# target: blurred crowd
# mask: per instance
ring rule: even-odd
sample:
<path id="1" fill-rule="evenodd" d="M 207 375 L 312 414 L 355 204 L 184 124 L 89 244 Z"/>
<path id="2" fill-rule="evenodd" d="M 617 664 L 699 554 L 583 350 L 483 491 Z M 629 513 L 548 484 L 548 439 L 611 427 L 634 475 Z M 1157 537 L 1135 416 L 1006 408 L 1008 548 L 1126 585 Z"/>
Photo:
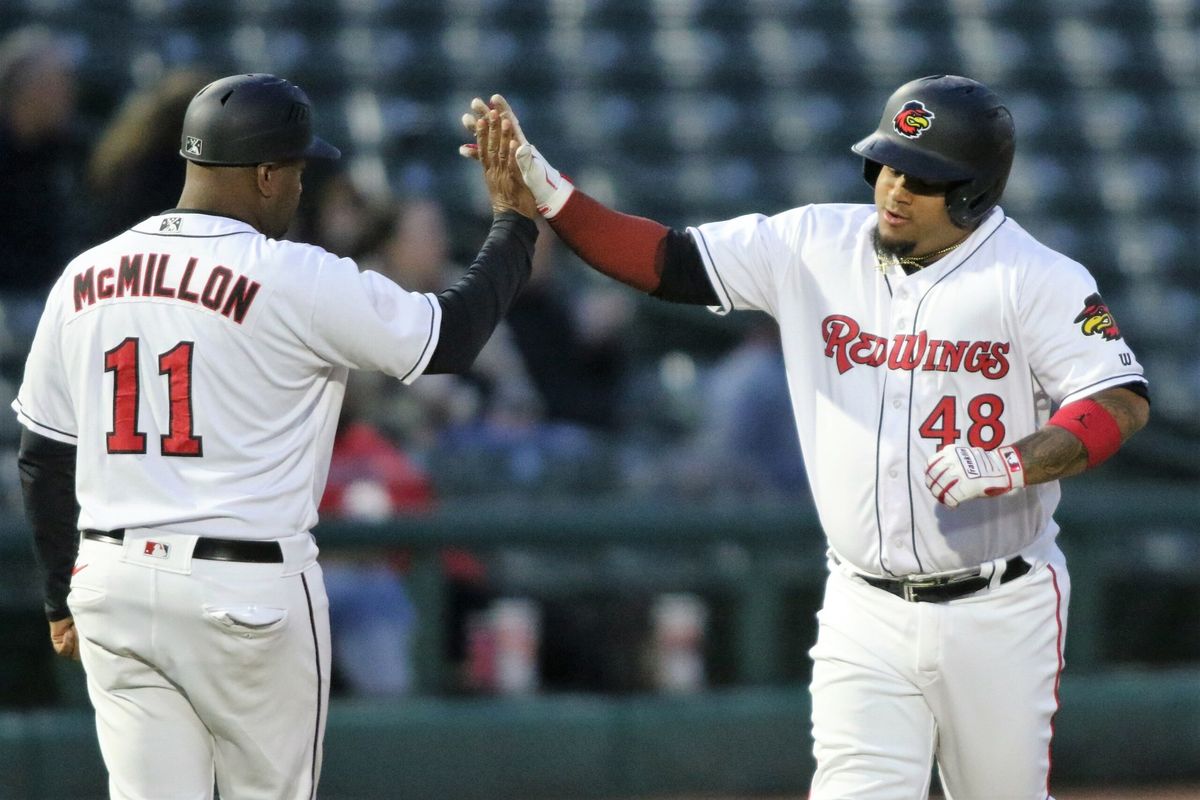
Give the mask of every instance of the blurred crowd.
<path id="1" fill-rule="evenodd" d="M 325 511 L 367 514 L 429 508 L 441 497 L 496 492 L 576 493 L 634 492 L 669 497 L 708 496 L 715 490 L 788 496 L 805 488 L 790 424 L 778 345 L 770 322 L 762 318 L 709 337 L 698 308 L 662 320 L 638 293 L 589 273 L 543 225 L 529 286 L 468 376 L 426 376 L 411 386 L 360 374 L 352 377 L 338 449 L 351 466 L 335 465 Z M 0 42 L 0 184 L 10 201 L 0 207 L 0 282 L 7 338 L 4 376 L 11 391 L 19 379 L 23 351 L 50 284 L 73 254 L 177 203 L 185 164 L 177 154 L 180 122 L 188 100 L 215 75 L 192 69 L 169 71 L 126 98 L 99 130 L 85 127 L 78 112 L 78 89 L 70 52 L 48 29 L 24 27 Z M 468 218 L 451 218 L 438 195 L 424 190 L 379 189 L 387 183 L 353 171 L 345 160 L 329 168 L 309 170 L 301 212 L 288 237 L 322 246 L 415 291 L 438 292 L 465 270 L 487 230 L 486 209 Z M 363 476 L 377 461 L 384 473 L 379 491 L 366 491 Z M 679 349 L 664 347 L 655 328 L 670 324 Z M 392 447 L 396 464 L 379 456 Z"/>
<path id="2" fill-rule="evenodd" d="M 489 496 L 538 498 L 615 495 L 670 502 L 717 498 L 803 500 L 808 497 L 790 412 L 777 333 L 767 317 L 711 329 L 702 308 L 667 309 L 582 267 L 543 222 L 529 284 L 468 375 L 425 376 L 408 387 L 378 374 L 351 374 L 320 516 L 383 520 L 394 514 L 426 513 L 455 498 Z M 182 187 L 185 162 L 177 155 L 182 114 L 194 92 L 218 75 L 195 69 L 167 71 L 124 99 L 98 130 L 79 113 L 80 89 L 69 48 L 47 28 L 22 28 L 0 40 L 0 188 L 7 200 L 0 208 L 0 390 L 15 398 L 26 352 L 49 287 L 74 254 L 174 205 Z M 415 291 L 436 292 L 449 286 L 469 264 L 490 225 L 487 210 L 453 219 L 436 193 L 406 188 L 381 189 L 387 182 L 353 170 L 346 159 L 330 167 L 309 169 L 300 213 L 288 237 L 322 246 Z M 383 558 L 326 560 L 340 686 L 357 691 L 383 694 L 407 691 L 411 683 L 406 656 L 415 613 L 403 586 L 404 553 Z M 487 606 L 486 565 L 469 553 L 446 553 L 443 562 L 456 596 L 453 645 L 466 658 L 468 617 Z M 0 415 L 0 501 L 10 514 L 21 508 L 14 454 L 20 431 L 10 416 Z"/>

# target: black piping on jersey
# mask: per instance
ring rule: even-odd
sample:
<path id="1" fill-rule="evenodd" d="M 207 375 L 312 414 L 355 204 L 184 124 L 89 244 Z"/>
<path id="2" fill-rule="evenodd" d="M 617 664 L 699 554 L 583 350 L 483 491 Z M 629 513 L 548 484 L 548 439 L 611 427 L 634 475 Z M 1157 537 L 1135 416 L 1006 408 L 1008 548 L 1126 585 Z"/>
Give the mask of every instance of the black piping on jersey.
<path id="1" fill-rule="evenodd" d="M 1133 378 L 1134 380 L 1125 383 L 1134 383 L 1139 382 L 1146 386 L 1147 381 L 1143 375 L 1135 373 L 1126 373 L 1126 374 L 1111 376 L 1075 390 L 1070 394 L 1077 394 L 1085 391 L 1095 386 L 1124 378 Z M 1119 388 L 1125 384 L 1114 384 L 1113 388 Z"/>
<path id="2" fill-rule="evenodd" d="M 254 233 L 261 233 L 256 230 L 247 231 L 243 230 L 217 234 L 184 234 L 140 231 L 135 229 L 130 229 L 130 232 L 151 236 L 158 236 L 170 238 L 218 238 L 231 235 Z M 243 223 L 252 227 L 251 223 L 225 213 L 218 213 L 201 209 L 183 209 L 173 208 L 154 216 L 165 216 L 179 214 L 200 214 L 209 216 L 220 217 Z"/>
<path id="3" fill-rule="evenodd" d="M 717 268 L 716 263 L 711 254 L 709 247 L 705 238 L 699 229 L 695 229 L 700 239 L 700 244 L 703 246 L 708 265 L 711 266 L 711 273 L 716 279 L 720 285 L 720 295 L 718 299 L 723 308 L 727 303 L 730 310 L 734 309 L 732 298 Z"/>
<path id="4" fill-rule="evenodd" d="M 429 331 L 426 342 L 419 356 L 414 365 L 401 379 L 401 381 L 407 380 L 423 361 L 431 343 L 433 338 L 433 326 L 435 315 L 431 313 L 429 319 Z M 421 296 L 430 304 L 432 312 L 432 302 L 426 294 Z"/>
<path id="5" fill-rule="evenodd" d="M 78 440 L 78 435 L 70 433 L 42 423 L 25 411 L 18 397 L 16 401 L 20 413 L 36 425 L 50 431 Z"/>
<path id="6" fill-rule="evenodd" d="M 885 410 L 887 393 L 886 389 L 888 374 L 887 370 L 884 370 L 883 379 L 880 396 L 879 421 L 877 432 L 875 468 L 875 512 L 877 527 L 878 557 L 880 567 L 882 571 L 894 576 L 895 574 L 884 564 L 883 555 L 884 548 L 883 541 L 883 531 L 879 498 L 880 477 L 880 457 L 883 421 Z"/>
<path id="7" fill-rule="evenodd" d="M 130 229 L 130 232 L 141 235 L 172 238 L 219 238 L 227 236 L 245 234 L 258 234 L 259 232 L 254 230 L 248 231 L 243 230 L 235 231 L 219 234 L 208 234 L 204 235 L 194 234 L 165 233 L 141 231 Z"/>
<path id="8" fill-rule="evenodd" d="M 875 470 L 875 512 L 877 527 L 878 557 L 880 567 L 883 572 L 892 575 L 896 575 L 883 562 L 883 532 L 879 499 L 880 473 L 880 453 L 882 437 L 883 416 L 885 412 L 886 400 L 887 370 L 884 370 L 883 383 L 881 389 L 879 413 L 879 424 L 877 430 Z M 890 297 L 894 296 L 889 277 L 884 272 L 883 277 Z"/>
<path id="9" fill-rule="evenodd" d="M 321 743 L 322 687 L 322 677 L 319 641 L 310 592 L 305 575 L 301 573 L 301 579 L 306 599 L 312 635 L 317 679 L 316 713 L 314 729 L 312 760 L 310 768 L 310 800 L 316 797 L 317 775 L 317 761 Z"/>
<path id="10" fill-rule="evenodd" d="M 916 559 L 919 572 L 925 571 L 921 561 L 916 542 L 915 505 L 913 497 L 912 456 L 912 444 L 911 440 L 913 396 L 917 373 L 914 369 L 909 376 L 908 423 L 906 439 L 906 470 L 908 474 L 908 490 L 910 506 L 910 534 L 914 558 Z M 911 335 L 916 335 L 920 311 L 924 301 L 937 286 L 965 264 L 1002 226 L 1007 218 L 1003 217 L 993 230 L 985 237 L 969 252 L 965 254 L 960 262 L 935 281 L 922 295 L 913 314 Z"/>

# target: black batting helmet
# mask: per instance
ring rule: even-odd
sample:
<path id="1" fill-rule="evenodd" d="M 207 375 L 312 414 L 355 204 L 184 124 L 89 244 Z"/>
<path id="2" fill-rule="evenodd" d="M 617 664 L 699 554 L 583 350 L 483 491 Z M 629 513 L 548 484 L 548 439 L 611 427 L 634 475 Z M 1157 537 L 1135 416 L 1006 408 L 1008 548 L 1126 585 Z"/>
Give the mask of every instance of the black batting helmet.
<path id="1" fill-rule="evenodd" d="M 305 92 L 287 80 L 268 74 L 243 74 L 223 78 L 209 84 L 198 92 L 190 102 L 184 116 L 180 153 L 185 159 L 199 164 L 229 166 L 252 166 L 263 163 L 315 158 L 335 159 L 340 157 L 340 150 L 312 134 L 311 104 Z"/>
<path id="2" fill-rule="evenodd" d="M 979 82 L 959 76 L 937 75 L 917 79 L 900 87 L 889 97 L 877 130 L 851 147 L 854 152 L 864 157 L 864 177 L 873 187 L 883 165 L 928 182 L 953 184 L 945 196 L 950 219 L 960 227 L 972 227 L 1000 200 L 1010 171 L 1015 148 L 1015 134 L 1011 114 L 996 94 Z"/>

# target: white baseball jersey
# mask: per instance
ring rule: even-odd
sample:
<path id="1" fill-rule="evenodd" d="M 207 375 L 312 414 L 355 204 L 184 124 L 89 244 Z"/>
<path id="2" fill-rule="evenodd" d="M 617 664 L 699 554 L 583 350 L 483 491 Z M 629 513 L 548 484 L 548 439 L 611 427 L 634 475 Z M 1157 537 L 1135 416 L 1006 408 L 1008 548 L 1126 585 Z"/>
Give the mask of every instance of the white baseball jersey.
<path id="1" fill-rule="evenodd" d="M 441 312 L 436 296 L 407 292 L 388 279 L 311 245 L 269 239 L 241 221 L 199 213 L 168 211 L 73 259 L 54 287 L 36 333 L 14 410 L 25 427 L 46 437 L 77 446 L 77 484 L 81 529 L 145 528 L 226 538 L 275 539 L 308 530 L 315 525 L 349 368 L 379 370 L 408 382 L 420 375 L 436 346 Z"/>
<path id="2" fill-rule="evenodd" d="M 819 517 L 835 553 L 861 571 L 883 576 L 946 572 L 1013 555 L 1042 537 L 1054 537 L 1058 530 L 1051 517 L 1061 494 L 1056 481 L 949 509 L 937 504 L 922 481 L 926 461 L 938 448 L 956 443 L 992 448 L 1021 439 L 1045 424 L 1052 405 L 1074 401 L 1111 387 L 1143 379 L 1142 371 L 1099 295 L 1094 280 L 1084 267 L 1039 243 L 996 207 L 958 249 L 910 276 L 897 266 L 879 270 L 871 235 L 878 221 L 873 205 L 809 205 L 770 217 L 751 215 L 690 229 L 722 305 L 713 310 L 758 309 L 771 313 L 779 325 L 799 439 Z"/>

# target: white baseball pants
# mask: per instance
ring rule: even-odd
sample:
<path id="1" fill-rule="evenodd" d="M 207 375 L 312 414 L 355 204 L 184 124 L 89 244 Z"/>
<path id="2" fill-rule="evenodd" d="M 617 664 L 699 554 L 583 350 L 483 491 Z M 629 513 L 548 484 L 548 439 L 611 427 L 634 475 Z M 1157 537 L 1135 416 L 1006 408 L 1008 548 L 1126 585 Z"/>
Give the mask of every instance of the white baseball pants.
<path id="1" fill-rule="evenodd" d="M 109 774 L 109 791 L 113 800 L 212 800 L 214 779 L 222 797 L 231 800 L 307 800 L 316 796 L 328 699 L 330 652 L 327 599 L 312 537 L 308 533 L 280 540 L 284 563 L 239 563 L 190 558 L 195 537 L 131 530 L 121 545 L 82 539 L 68 602 L 80 637 L 80 652 L 96 717 L 99 745 Z M 166 548 L 145 547 L 148 540 L 164 544 Z"/>
<path id="2" fill-rule="evenodd" d="M 817 762 L 810 800 L 926 800 L 934 759 L 948 800 L 1046 800 L 1049 796 L 1050 746 L 1058 697 L 1070 586 L 1062 552 L 1054 545 L 1045 559 L 1026 558 L 1034 565 L 1029 573 L 1010 582 L 948 603 L 909 602 L 857 579 L 845 567 L 832 565 L 819 622 L 818 639 L 810 654 L 814 661 L 812 685 L 814 750 Z"/>

